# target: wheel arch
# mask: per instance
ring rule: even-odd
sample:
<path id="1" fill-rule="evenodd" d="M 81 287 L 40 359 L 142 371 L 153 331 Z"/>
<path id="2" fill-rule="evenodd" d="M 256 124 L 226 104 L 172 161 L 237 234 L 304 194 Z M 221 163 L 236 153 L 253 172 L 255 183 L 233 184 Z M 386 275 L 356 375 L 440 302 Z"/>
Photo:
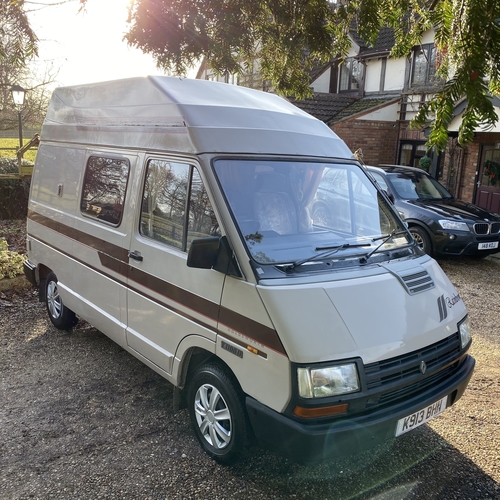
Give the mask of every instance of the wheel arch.
<path id="1" fill-rule="evenodd" d="M 189 335 L 182 340 L 177 349 L 174 361 L 173 374 L 176 385 L 179 389 L 184 389 L 188 382 L 190 374 L 194 372 L 200 365 L 207 363 L 216 363 L 223 367 L 237 382 L 240 389 L 242 389 L 234 373 L 228 364 L 215 354 L 216 342 L 198 335 Z"/>
<path id="2" fill-rule="evenodd" d="M 243 393 L 242 387 L 233 371 L 228 364 L 215 354 L 216 343 L 204 337 L 196 335 L 190 335 L 182 340 L 177 350 L 174 360 L 173 372 L 172 373 L 175 387 L 176 397 L 174 404 L 178 407 L 185 407 L 186 388 L 188 387 L 191 376 L 199 366 L 209 363 L 216 364 L 222 367 L 232 379 L 237 389 Z"/>

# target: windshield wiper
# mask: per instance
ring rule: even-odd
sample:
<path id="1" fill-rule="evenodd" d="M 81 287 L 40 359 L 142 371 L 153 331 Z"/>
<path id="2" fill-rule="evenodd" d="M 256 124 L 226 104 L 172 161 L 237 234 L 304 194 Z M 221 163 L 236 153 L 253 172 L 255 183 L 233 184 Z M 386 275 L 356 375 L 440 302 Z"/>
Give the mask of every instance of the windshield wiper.
<path id="1" fill-rule="evenodd" d="M 328 250 L 323 253 L 299 260 L 298 260 L 287 266 L 286 270 L 292 270 L 308 262 L 322 259 L 329 256 L 334 254 L 343 249 L 350 248 L 370 246 L 370 243 L 365 243 L 354 244 L 346 243 L 339 245 L 319 247 L 314 248 L 316 251 L 323 250 Z"/>
<path id="2" fill-rule="evenodd" d="M 373 239 L 372 241 L 382 240 L 376 247 L 367 254 L 361 258 L 360 259 L 360 264 L 364 264 L 369 260 L 372 255 L 378 251 L 378 249 L 388 241 L 394 237 L 399 235 L 406 234 L 408 233 L 405 230 L 396 232 L 396 230 L 393 230 L 390 234 L 378 237 Z"/>

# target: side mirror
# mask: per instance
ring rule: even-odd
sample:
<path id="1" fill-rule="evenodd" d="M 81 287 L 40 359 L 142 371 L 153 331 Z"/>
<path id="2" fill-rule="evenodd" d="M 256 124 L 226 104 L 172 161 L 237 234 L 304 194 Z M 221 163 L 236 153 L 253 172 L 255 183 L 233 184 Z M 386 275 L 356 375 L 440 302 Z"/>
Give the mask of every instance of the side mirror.
<path id="1" fill-rule="evenodd" d="M 211 269 L 216 261 L 220 238 L 221 237 L 208 237 L 206 238 L 194 239 L 191 243 L 188 253 L 187 264 L 188 267 L 207 269 Z"/>
<path id="2" fill-rule="evenodd" d="M 204 269 L 213 269 L 232 276 L 241 277 L 235 258 L 226 236 L 220 237 L 211 237 L 196 239 L 192 241 L 188 252 L 187 265 L 188 267 Z"/>

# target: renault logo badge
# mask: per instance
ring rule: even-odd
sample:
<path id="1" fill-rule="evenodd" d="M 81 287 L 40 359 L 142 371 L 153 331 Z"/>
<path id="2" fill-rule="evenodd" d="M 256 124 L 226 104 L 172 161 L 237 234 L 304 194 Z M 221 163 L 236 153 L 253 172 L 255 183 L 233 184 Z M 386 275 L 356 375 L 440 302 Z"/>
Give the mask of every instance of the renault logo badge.
<path id="1" fill-rule="evenodd" d="M 420 364 L 419 369 L 422 374 L 426 374 L 425 373 L 427 369 L 427 366 L 425 362 L 426 361 L 421 361 Z"/>

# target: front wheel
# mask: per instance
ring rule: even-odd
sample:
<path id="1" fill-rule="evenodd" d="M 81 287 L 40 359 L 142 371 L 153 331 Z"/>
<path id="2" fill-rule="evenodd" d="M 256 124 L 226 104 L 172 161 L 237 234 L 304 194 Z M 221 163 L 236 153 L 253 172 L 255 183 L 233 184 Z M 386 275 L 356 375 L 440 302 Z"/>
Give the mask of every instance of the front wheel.
<path id="1" fill-rule="evenodd" d="M 58 283 L 57 278 L 54 273 L 49 273 L 46 279 L 46 295 L 45 293 L 47 311 L 50 319 L 54 326 L 62 330 L 67 330 L 73 327 L 78 321 L 74 312 L 66 307 L 63 303 L 59 293 Z"/>
<path id="2" fill-rule="evenodd" d="M 193 427 L 200 444 L 207 454 L 219 462 L 225 464 L 234 463 L 244 451 L 249 443 L 249 426 L 242 400 L 242 395 L 231 375 L 223 368 L 216 364 L 207 364 L 199 367 L 194 373 L 188 392 L 188 406 Z"/>
<path id="3" fill-rule="evenodd" d="M 412 236 L 419 247 L 427 254 L 431 256 L 433 255 L 432 245 L 431 240 L 426 230 L 417 226 L 413 226 L 409 228 L 409 230 Z"/>

